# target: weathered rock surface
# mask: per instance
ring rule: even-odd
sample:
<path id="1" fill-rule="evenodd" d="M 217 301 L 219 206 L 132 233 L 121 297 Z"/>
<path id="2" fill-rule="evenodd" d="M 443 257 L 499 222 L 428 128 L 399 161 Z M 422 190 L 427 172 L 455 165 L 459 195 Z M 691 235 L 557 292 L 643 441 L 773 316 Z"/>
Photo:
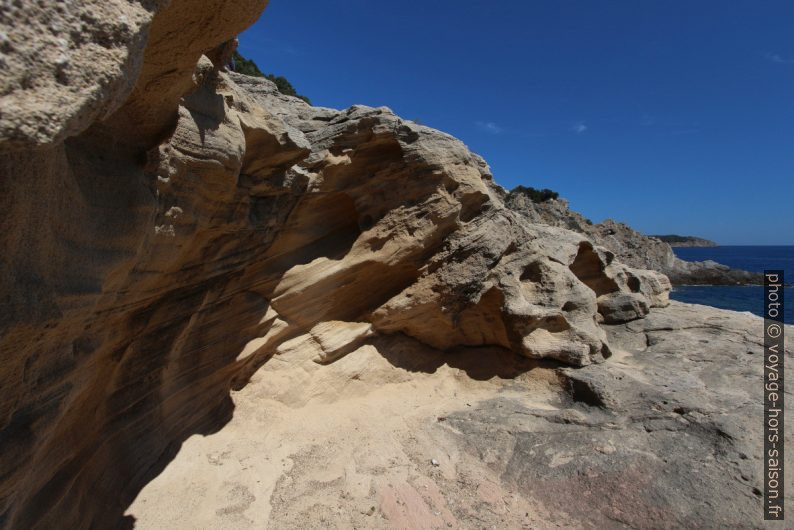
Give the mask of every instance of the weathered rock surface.
<path id="1" fill-rule="evenodd" d="M 156 136 L 176 123 L 179 99 L 195 90 L 214 68 L 198 58 L 254 21 L 266 2 L 174 0 L 167 2 L 4 2 L 0 7 L 3 82 L 0 126 L 0 358 L 0 526 L 14 528 L 47 528 L 114 527 L 132 497 L 188 434 L 211 430 L 229 415 L 228 368 L 243 347 L 247 331 L 258 324 L 265 302 L 235 285 L 234 260 L 246 258 L 244 248 L 258 234 L 240 237 L 239 226 L 219 220 L 239 205 L 219 201 L 210 182 L 196 198 L 204 224 L 196 229 L 195 248 L 179 248 L 155 231 L 164 215 L 157 198 L 156 177 L 145 170 L 146 149 L 157 145 Z M 196 154 L 196 168 L 217 165 L 209 146 Z M 221 248 L 232 240 L 239 253 Z M 233 150 L 216 157 L 234 159 Z"/>
<path id="2" fill-rule="evenodd" d="M 0 140 L 5 149 L 16 147 L 33 147 L 55 143 L 84 130 L 94 121 L 107 117 L 123 103 L 131 91 L 142 62 L 144 49 L 153 14 L 168 2 L 158 1 L 90 0 L 77 3 L 4 2 L 0 14 Z"/>
<path id="3" fill-rule="evenodd" d="M 643 235 L 625 224 L 609 219 L 595 225 L 577 212 L 570 209 L 567 201 L 560 199 L 536 203 L 520 192 L 508 195 L 502 190 L 502 195 L 509 207 L 527 217 L 531 222 L 566 228 L 586 235 L 595 244 L 605 247 L 615 254 L 618 260 L 633 267 L 650 269 L 666 274 L 673 285 L 688 285 L 695 284 L 712 285 L 763 284 L 763 274 L 734 269 L 710 260 L 699 262 L 690 262 L 677 258 L 669 244 L 655 237 Z M 704 243 L 694 244 L 690 246 L 709 246 Z"/>
<path id="4" fill-rule="evenodd" d="M 212 430 L 228 419 L 230 386 L 238 387 L 275 353 L 301 350 L 321 364 L 335 361 L 375 335 L 401 333 L 440 350 L 460 346 L 501 346 L 535 359 L 554 359 L 577 366 L 603 361 L 611 352 L 601 321 L 642 318 L 648 307 L 666 305 L 669 285 L 662 275 L 620 265 L 612 254 L 570 231 L 532 225 L 506 208 L 489 187 L 488 165 L 453 137 L 400 119 L 385 108 L 319 109 L 277 94 L 271 83 L 227 74 L 209 57 L 258 15 L 264 3 L 174 1 L 79 11 L 37 5 L 3 8 L 6 24 L 14 17 L 38 22 L 25 29 L 8 29 L 7 64 L 25 61 L 47 44 L 22 37 L 46 24 L 77 39 L 67 46 L 76 66 L 90 60 L 109 71 L 105 77 L 90 68 L 58 79 L 47 53 L 34 71 L 43 76 L 33 86 L 11 77 L 3 110 L 2 228 L 0 345 L 4 360 L 2 371 L 0 521 L 9 526 L 113 526 L 129 500 L 188 434 Z M 80 24 L 97 24 L 103 30 L 75 37 Z M 642 302 L 629 307 L 615 300 L 627 292 Z"/>
<path id="5" fill-rule="evenodd" d="M 755 316 L 673 302 L 668 308 L 652 310 L 647 318 L 606 328 L 615 355 L 605 363 L 574 369 L 523 359 L 503 348 L 458 348 L 444 354 L 404 336 L 382 337 L 353 351 L 334 364 L 320 367 L 299 350 L 285 352 L 259 370 L 245 389 L 233 395 L 236 417 L 216 435 L 192 437 L 165 471 L 144 489 L 129 509 L 139 528 L 243 528 L 258 527 L 287 528 L 784 528 L 762 520 L 762 440 L 758 427 L 763 408 L 762 394 L 763 348 L 759 341 L 762 320 Z M 785 360 L 793 360 L 790 346 Z"/>
<path id="6" fill-rule="evenodd" d="M 554 382 L 561 367 L 603 366 L 606 375 L 624 337 L 610 325 L 638 326 L 668 304 L 669 281 L 659 273 L 623 264 L 613 252 L 575 231 L 534 223 L 506 207 L 484 161 L 450 135 L 400 119 L 387 109 L 358 106 L 342 111 L 314 107 L 277 93 L 272 83 L 223 72 L 218 49 L 257 17 L 265 2 L 173 0 L 169 3 L 147 2 L 91 11 L 92 16 L 41 4 L 2 8 L 5 25 L 11 13 L 24 20 L 61 21 L 72 36 L 78 22 L 105 28 L 67 44 L 76 61 L 97 47 L 110 49 L 106 77 L 96 74 L 29 85 L 12 78 L 6 95 L 18 103 L 3 106 L 0 151 L 0 301 L 0 470 L 0 526 L 13 528 L 118 527 L 134 522 L 122 515 L 143 486 L 164 469 L 187 437 L 213 433 L 231 420 L 231 392 L 259 377 L 293 406 L 323 395 L 323 381 L 336 385 L 333 373 L 362 359 L 352 354 L 366 350 L 374 367 L 403 363 L 434 364 L 448 351 L 478 352 L 468 370 L 475 379 L 502 366 L 545 366 Z M 14 41 L 2 49 L 8 64 L 25 60 L 38 45 L 3 29 Z M 237 517 L 259 497 L 234 484 L 231 505 L 217 509 Z M 128 9 L 136 13 L 134 32 L 108 42 Z M 395 518 L 409 489 L 383 493 Z M 287 503 L 271 505 L 284 519 L 294 515 Z M 295 489 L 296 501 L 309 510 L 311 500 Z M 51 73 L 54 64 L 45 56 L 39 71 Z M 342 423 L 334 428 L 341 437 L 354 423 Z M 389 407 L 398 412 L 406 402 L 398 398 Z M 338 392 L 356 391 L 347 380 Z M 43 97 L 47 105 L 25 107 Z M 559 395 L 559 383 L 544 383 Z M 43 129 L 31 129 L 43 117 Z"/>

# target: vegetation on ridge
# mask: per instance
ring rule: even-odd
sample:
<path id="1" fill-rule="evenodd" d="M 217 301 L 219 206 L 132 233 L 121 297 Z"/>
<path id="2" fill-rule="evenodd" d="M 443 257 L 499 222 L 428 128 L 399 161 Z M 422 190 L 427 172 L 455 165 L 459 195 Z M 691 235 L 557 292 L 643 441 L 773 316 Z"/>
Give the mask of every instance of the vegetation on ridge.
<path id="1" fill-rule="evenodd" d="M 556 199 L 559 197 L 559 193 L 546 188 L 538 190 L 532 187 L 527 187 L 520 185 L 514 188 L 509 192 L 509 196 L 513 196 L 519 194 L 526 196 L 531 199 L 535 203 L 541 203 L 552 199 Z"/>
<path id="2" fill-rule="evenodd" d="M 233 56 L 235 72 L 254 77 L 260 77 L 265 78 L 275 83 L 279 91 L 283 94 L 296 97 L 304 101 L 311 105 L 309 98 L 298 93 L 291 83 L 287 79 L 282 76 L 276 76 L 273 74 L 264 74 L 259 68 L 254 61 L 244 57 L 236 50 Z"/>
<path id="3" fill-rule="evenodd" d="M 668 243 L 676 243 L 689 242 L 695 240 L 702 239 L 691 236 L 683 236 L 675 234 L 668 235 L 653 235 L 649 237 L 654 237 Z"/>

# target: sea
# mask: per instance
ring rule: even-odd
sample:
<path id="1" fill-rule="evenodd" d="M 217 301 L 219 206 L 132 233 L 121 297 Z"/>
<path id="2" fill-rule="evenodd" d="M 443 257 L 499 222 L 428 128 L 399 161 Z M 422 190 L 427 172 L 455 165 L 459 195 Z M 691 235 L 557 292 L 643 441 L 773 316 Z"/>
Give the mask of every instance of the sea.
<path id="1" fill-rule="evenodd" d="M 674 253 L 680 258 L 687 261 L 699 261 L 712 260 L 734 268 L 757 272 L 768 270 L 783 270 L 785 282 L 794 285 L 794 246 L 719 246 L 715 247 L 673 247 Z M 747 311 L 763 317 L 763 286 L 676 286 L 671 294 L 672 299 L 684 302 L 702 304 L 724 309 L 739 311 Z M 794 288 L 785 288 L 784 322 L 794 325 Z"/>

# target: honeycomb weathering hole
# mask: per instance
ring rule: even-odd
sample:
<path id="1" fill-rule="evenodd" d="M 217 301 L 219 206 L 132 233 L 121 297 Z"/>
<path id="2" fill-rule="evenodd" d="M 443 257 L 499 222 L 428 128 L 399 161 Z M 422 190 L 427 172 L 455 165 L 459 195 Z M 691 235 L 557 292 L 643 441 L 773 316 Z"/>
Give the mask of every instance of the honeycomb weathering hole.
<path id="1" fill-rule="evenodd" d="M 579 246 L 579 250 L 573 262 L 569 267 L 576 277 L 595 292 L 596 296 L 618 291 L 619 288 L 615 281 L 607 276 L 605 270 L 605 265 L 590 243 L 586 242 L 582 242 Z"/>

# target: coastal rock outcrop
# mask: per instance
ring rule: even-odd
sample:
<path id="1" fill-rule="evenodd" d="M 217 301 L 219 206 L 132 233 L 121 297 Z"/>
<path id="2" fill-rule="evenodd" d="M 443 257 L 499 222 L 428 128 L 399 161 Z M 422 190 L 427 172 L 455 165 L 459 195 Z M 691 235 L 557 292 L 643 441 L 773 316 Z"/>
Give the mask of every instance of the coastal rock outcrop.
<path id="1" fill-rule="evenodd" d="M 56 5 L 27 4 L 13 12 L 71 33 L 82 25 L 101 28 L 65 44 L 72 56 L 101 63 L 102 76 L 90 68 L 59 79 L 56 59 L 45 57 L 36 71 L 47 78 L 30 85 L 12 76 L 4 89 L 0 149 L 0 301 L 0 470 L 0 526 L 11 528 L 124 527 L 134 522 L 125 512 L 145 484 L 159 474 L 194 433 L 208 437 L 232 420 L 233 394 L 267 377 L 287 408 L 311 401 L 323 386 L 353 392 L 369 366 L 425 367 L 430 374 L 456 351 L 468 352 L 477 361 L 467 369 L 473 379 L 498 377 L 500 363 L 540 369 L 554 393 L 597 406 L 611 372 L 609 357 L 621 355 L 625 339 L 614 326 L 646 330 L 645 320 L 663 318 L 671 283 L 664 275 L 621 260 L 621 254 L 577 231 L 535 222 L 507 207 L 485 161 L 449 135 L 400 118 L 384 107 L 318 108 L 279 93 L 271 82 L 226 72 L 218 51 L 260 14 L 265 1 L 111 2 L 77 15 Z M 10 8 L 3 5 L 4 65 L 23 62 L 37 47 L 35 34 L 8 30 Z M 239 517 L 258 498 L 240 485 L 233 485 L 234 502 L 214 513 Z M 353 365 L 357 371 L 344 381 L 319 375 Z M 384 497 L 397 515 L 404 490 Z M 603 380 L 593 385 L 581 380 L 597 372 Z M 318 374 L 308 386 L 299 375 Z M 45 107 L 25 106 L 44 98 Z M 467 421 L 459 414 L 449 426 Z M 630 340 L 650 336 L 639 330 Z M 222 462 L 223 452 L 207 461 Z"/>
<path id="2" fill-rule="evenodd" d="M 669 285 L 663 275 L 622 265 L 609 251 L 568 230 L 532 224 L 503 205 L 484 161 L 453 137 L 399 118 L 387 109 L 358 106 L 342 111 L 312 107 L 300 100 L 279 95 L 270 82 L 227 73 L 214 52 L 259 15 L 264 2 L 173 0 L 84 7 L 79 13 L 52 6 L 3 7 L 6 26 L 12 15 L 74 35 L 65 45 L 71 62 L 61 71 L 46 52 L 33 85 L 9 76 L 2 116 L 2 228 L 0 346 L 2 359 L 0 522 L 7 527 L 115 526 L 128 502 L 191 433 L 209 433 L 227 421 L 231 411 L 230 388 L 241 388 L 269 358 L 298 350 L 324 365 L 381 336 L 400 333 L 439 351 L 460 346 L 506 348 L 530 358 L 583 366 L 602 361 L 612 353 L 602 323 L 641 319 L 651 307 L 666 306 Z M 6 66 L 23 62 L 47 45 L 27 29 L 6 29 Z M 75 37 L 81 24 L 102 29 Z M 80 71 L 83 59 L 98 65 Z"/>
<path id="3" fill-rule="evenodd" d="M 697 284 L 710 285 L 763 284 L 763 274 L 735 269 L 711 260 L 696 262 L 685 261 L 675 256 L 670 244 L 652 236 L 643 235 L 625 224 L 609 219 L 595 225 L 579 213 L 569 208 L 568 202 L 563 199 L 552 199 L 542 202 L 533 202 L 530 197 L 520 192 L 501 194 L 509 207 L 527 218 L 533 223 L 539 223 L 566 228 L 586 235 L 591 241 L 612 251 L 620 261 L 634 267 L 654 270 L 665 274 L 674 285 L 686 285 Z M 710 246 L 705 243 L 693 244 L 689 246 Z"/>
<path id="4" fill-rule="evenodd" d="M 234 393 L 235 418 L 216 435 L 192 437 L 167 469 L 143 489 L 128 511 L 141 528 L 207 527 L 342 528 L 785 528 L 784 522 L 762 521 L 763 443 L 757 419 L 763 415 L 763 345 L 759 343 L 762 320 L 752 315 L 674 302 L 669 307 L 652 310 L 647 318 L 605 327 L 615 355 L 606 362 L 581 368 L 560 368 L 492 348 L 459 348 L 443 353 L 402 335 L 387 336 L 360 347 L 330 366 L 319 366 L 298 348 L 283 352 L 278 362 L 267 363 L 244 389 Z M 794 360 L 789 346 L 785 362 Z"/>
<path id="5" fill-rule="evenodd" d="M 175 124 L 181 98 L 192 93 L 215 68 L 199 58 L 252 23 L 265 6 L 265 1 L 213 1 L 177 0 L 169 2 L 4 2 L 0 8 L 0 53 L 3 85 L 0 99 L 0 328 L 0 526 L 11 528 L 119 527 L 124 507 L 190 433 L 208 432 L 230 416 L 229 374 L 224 372 L 245 344 L 242 337 L 256 323 L 263 301 L 234 288 L 234 272 L 224 264 L 236 259 L 212 244 L 224 244 L 223 237 L 246 243 L 220 220 L 205 238 L 204 248 L 178 249 L 157 233 L 159 209 L 155 176 L 146 171 L 146 150 L 157 145 Z M 213 204 L 212 183 L 207 183 L 205 204 Z M 197 153 L 197 167 L 211 157 Z M 214 262 L 212 252 L 227 256 Z"/>

